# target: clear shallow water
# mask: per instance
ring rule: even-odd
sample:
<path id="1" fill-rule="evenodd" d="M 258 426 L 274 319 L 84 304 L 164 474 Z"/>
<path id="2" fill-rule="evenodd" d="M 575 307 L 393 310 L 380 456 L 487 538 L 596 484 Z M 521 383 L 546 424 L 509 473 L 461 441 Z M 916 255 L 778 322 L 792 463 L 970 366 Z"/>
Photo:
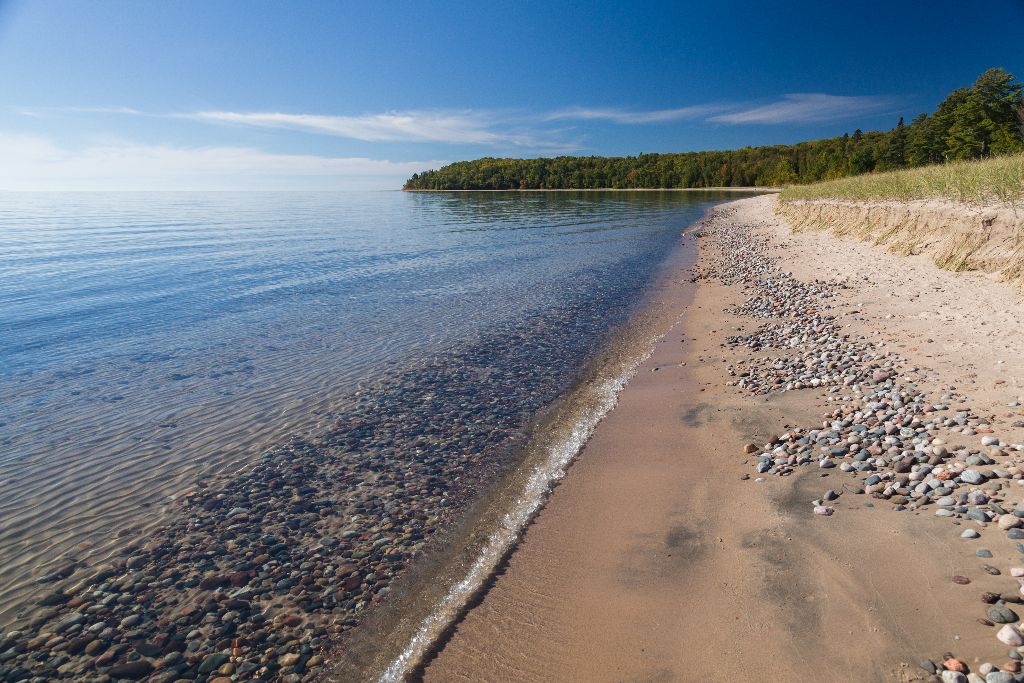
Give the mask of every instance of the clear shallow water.
<path id="1" fill-rule="evenodd" d="M 418 400 L 392 409 L 406 426 L 469 419 L 512 428 L 566 387 L 611 326 L 622 321 L 684 228 L 724 193 L 638 193 L 266 194 L 238 193 L 0 194 L 0 549 L 0 616 L 10 618 L 30 592 L 40 590 L 33 580 L 66 566 L 69 558 L 91 561 L 162 521 L 174 496 L 201 478 L 235 469 L 268 445 L 343 422 L 349 410 L 385 412 L 413 396 Z M 506 429 L 471 429 L 439 450 L 478 451 L 509 436 Z M 423 439 L 419 427 L 376 443 Z M 360 439 L 340 433 L 339 440 L 362 448 Z"/>

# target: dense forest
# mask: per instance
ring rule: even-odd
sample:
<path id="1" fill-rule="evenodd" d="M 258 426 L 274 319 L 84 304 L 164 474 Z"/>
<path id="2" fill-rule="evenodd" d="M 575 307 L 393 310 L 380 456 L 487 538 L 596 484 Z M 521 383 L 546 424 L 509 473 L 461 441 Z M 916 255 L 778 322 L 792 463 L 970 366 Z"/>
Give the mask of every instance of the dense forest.
<path id="1" fill-rule="evenodd" d="M 982 74 L 971 87 L 953 90 L 931 115 L 922 113 L 907 125 L 902 117 L 892 130 L 885 132 L 855 132 L 838 137 L 786 145 L 751 147 L 736 150 L 641 155 L 626 157 L 486 158 L 456 163 L 412 176 L 403 187 L 407 190 L 667 188 L 772 186 L 819 181 L 872 172 L 927 165 L 951 160 L 970 159 L 1024 152 L 1024 99 L 1021 85 L 1004 69 L 991 69 Z"/>

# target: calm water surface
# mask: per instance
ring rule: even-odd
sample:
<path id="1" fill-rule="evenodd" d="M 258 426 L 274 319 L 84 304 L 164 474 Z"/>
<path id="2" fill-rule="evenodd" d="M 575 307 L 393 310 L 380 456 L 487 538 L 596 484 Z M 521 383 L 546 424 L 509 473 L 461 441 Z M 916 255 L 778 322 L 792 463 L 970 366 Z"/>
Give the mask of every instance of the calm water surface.
<path id="1" fill-rule="evenodd" d="M 723 193 L 481 193 L 413 194 L 383 193 L 130 193 L 0 194 L 0 624 L 8 620 L 39 585 L 35 581 L 74 559 L 95 560 L 161 521 L 175 496 L 203 477 L 237 468 L 269 445 L 323 428 L 369 392 L 391 397 L 419 392 L 417 368 L 450 364 L 454 371 L 474 365 L 450 400 L 433 393 L 423 420 L 443 420 L 471 404 L 532 410 L 565 388 L 611 327 L 623 320 L 684 228 Z"/>

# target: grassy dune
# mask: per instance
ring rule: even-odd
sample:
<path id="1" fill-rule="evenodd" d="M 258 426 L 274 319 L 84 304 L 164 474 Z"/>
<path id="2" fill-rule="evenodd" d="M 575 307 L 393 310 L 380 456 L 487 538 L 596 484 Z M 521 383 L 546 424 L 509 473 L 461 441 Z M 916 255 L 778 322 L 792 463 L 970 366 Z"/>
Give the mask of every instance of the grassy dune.
<path id="1" fill-rule="evenodd" d="M 874 173 L 807 185 L 786 187 L 781 194 L 782 201 L 832 199 L 862 201 L 902 201 L 932 199 L 950 200 L 974 205 L 1005 204 L 1009 205 L 1024 203 L 1024 154 L 971 161 L 963 161 L 883 173 Z"/>
<path id="2" fill-rule="evenodd" d="M 838 236 L 859 239 L 901 255 L 920 254 L 928 256 L 938 267 L 956 272 L 971 271 L 991 274 L 1024 288 L 1024 154 L 976 161 L 957 162 L 885 173 L 871 174 L 784 189 L 776 209 L 797 231 L 810 230 L 826 231 Z"/>

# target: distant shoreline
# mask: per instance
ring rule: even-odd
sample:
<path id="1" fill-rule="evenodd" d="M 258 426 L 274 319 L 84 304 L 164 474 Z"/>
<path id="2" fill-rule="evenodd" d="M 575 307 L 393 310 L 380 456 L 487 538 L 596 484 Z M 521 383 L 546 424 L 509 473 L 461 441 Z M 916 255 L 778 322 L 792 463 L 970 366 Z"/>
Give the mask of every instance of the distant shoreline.
<path id="1" fill-rule="evenodd" d="M 783 188 L 777 187 L 707 187 L 705 188 L 531 188 L 521 189 L 517 188 L 499 189 L 402 189 L 403 192 L 426 193 L 455 192 L 690 192 L 713 191 L 760 192 L 781 192 Z"/>

